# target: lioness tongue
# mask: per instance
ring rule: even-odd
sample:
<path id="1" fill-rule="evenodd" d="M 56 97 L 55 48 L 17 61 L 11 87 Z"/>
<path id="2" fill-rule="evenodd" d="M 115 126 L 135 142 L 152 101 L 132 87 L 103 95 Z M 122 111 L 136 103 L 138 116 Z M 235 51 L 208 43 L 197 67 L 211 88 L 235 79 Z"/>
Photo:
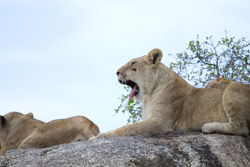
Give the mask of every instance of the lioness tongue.
<path id="1" fill-rule="evenodd" d="M 132 90 L 130 94 L 129 93 L 129 98 L 132 99 L 133 99 L 133 98 L 135 95 L 137 86 L 135 85 Z"/>

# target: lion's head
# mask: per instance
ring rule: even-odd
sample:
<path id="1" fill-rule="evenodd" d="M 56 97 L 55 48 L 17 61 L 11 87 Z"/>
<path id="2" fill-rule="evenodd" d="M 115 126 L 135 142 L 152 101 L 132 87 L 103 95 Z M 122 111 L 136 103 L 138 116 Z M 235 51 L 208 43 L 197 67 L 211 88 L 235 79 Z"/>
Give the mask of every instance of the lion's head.
<path id="1" fill-rule="evenodd" d="M 19 126 L 24 122 L 31 119 L 33 120 L 33 114 L 31 113 L 26 114 L 26 115 L 16 112 L 12 112 L 10 113 L 9 113 L 3 116 L 0 116 L 1 117 L 0 124 L 0 132 L 5 129 L 7 128 L 8 129 L 12 129 L 12 127 L 16 125 L 17 126 Z"/>
<path id="2" fill-rule="evenodd" d="M 25 115 L 17 112 L 12 112 L 0 117 L 0 139 L 1 145 L 0 156 L 4 154 L 6 149 L 13 149 L 17 148 L 24 139 L 33 132 L 36 128 L 40 126 L 45 123 L 40 121 L 33 118 L 33 114 L 29 113 Z"/>
<path id="3" fill-rule="evenodd" d="M 24 131 L 31 128 L 32 127 L 31 124 L 35 124 L 35 122 L 39 122 L 40 123 L 42 121 L 35 120 L 32 113 L 29 113 L 25 115 L 21 113 L 17 112 L 11 112 L 3 116 L 0 116 L 0 140 L 4 140 L 9 137 L 8 136 L 13 134 L 16 133 L 22 133 L 23 135 L 23 131 Z"/>
<path id="4" fill-rule="evenodd" d="M 135 97 L 139 100 L 142 100 L 142 97 L 146 94 L 150 94 L 154 88 L 156 86 L 154 82 L 159 75 L 155 75 L 158 71 L 157 69 L 159 65 L 162 58 L 162 51 L 158 49 L 154 49 L 148 53 L 148 55 L 133 59 L 123 66 L 117 71 L 118 81 L 122 84 L 129 85 L 132 89 L 132 90 L 129 96 L 131 98 Z"/>

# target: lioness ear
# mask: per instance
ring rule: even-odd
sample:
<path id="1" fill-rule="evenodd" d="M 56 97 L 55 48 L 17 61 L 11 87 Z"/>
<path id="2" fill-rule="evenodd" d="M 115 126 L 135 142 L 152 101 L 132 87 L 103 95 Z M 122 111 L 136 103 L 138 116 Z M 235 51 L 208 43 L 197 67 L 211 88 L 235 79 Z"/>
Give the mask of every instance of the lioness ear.
<path id="1" fill-rule="evenodd" d="M 2 126 L 5 124 L 6 120 L 4 116 L 1 116 L 1 117 L 0 121 L 2 122 L 0 122 Z"/>
<path id="2" fill-rule="evenodd" d="M 32 118 L 34 117 L 33 113 L 29 113 L 25 115 L 29 117 Z"/>
<path id="3" fill-rule="evenodd" d="M 160 62 L 162 58 L 162 51 L 159 49 L 154 49 L 152 50 L 151 50 L 145 58 L 148 63 L 150 64 L 154 64 L 158 65 Z"/>

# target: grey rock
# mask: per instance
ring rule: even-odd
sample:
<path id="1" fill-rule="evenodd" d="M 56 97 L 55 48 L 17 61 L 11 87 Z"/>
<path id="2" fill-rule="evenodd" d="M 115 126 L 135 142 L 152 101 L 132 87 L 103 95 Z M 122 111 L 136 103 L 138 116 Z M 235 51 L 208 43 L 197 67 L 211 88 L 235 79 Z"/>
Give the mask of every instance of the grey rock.
<path id="1" fill-rule="evenodd" d="M 84 167 L 100 167 L 104 166 L 113 167 L 165 167 L 169 166 L 174 167 L 241 167 L 250 167 L 250 137 L 233 136 L 216 134 L 204 134 L 197 132 L 174 132 L 168 134 L 150 137 L 124 137 L 109 139 L 100 139 L 92 141 L 85 141 L 60 145 L 42 149 L 8 150 L 4 156 L 0 157 L 0 167 L 32 167 L 36 166 L 57 167 L 75 167 L 79 166 Z"/>

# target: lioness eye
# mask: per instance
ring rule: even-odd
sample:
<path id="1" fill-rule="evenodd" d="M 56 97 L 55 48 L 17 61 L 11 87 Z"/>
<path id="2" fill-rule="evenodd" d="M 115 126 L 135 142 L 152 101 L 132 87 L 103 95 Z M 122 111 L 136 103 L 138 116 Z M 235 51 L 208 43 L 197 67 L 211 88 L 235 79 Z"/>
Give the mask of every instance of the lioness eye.
<path id="1" fill-rule="evenodd" d="M 129 65 L 132 65 L 136 63 L 137 62 L 133 62 Z"/>

